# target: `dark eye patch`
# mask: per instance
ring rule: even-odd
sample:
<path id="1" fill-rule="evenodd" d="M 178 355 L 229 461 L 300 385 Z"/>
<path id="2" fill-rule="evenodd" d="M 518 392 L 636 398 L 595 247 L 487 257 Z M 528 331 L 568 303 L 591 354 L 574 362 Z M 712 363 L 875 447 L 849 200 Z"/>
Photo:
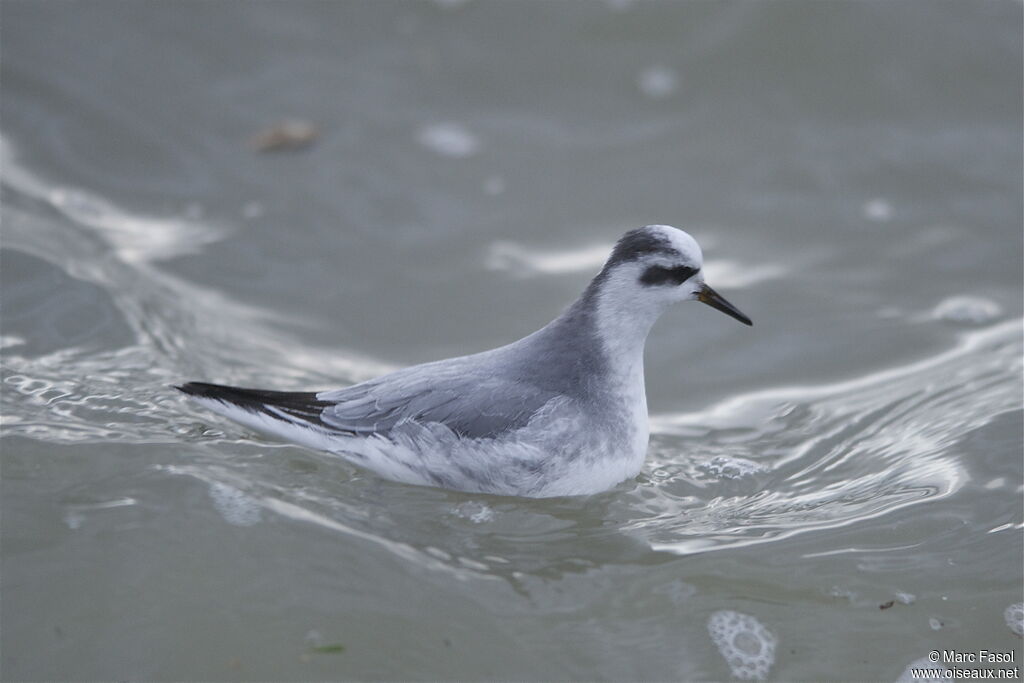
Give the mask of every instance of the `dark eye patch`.
<path id="1" fill-rule="evenodd" d="M 679 285 L 686 281 L 696 273 L 699 269 L 682 266 L 677 266 L 672 268 L 668 268 L 661 266 L 650 266 L 645 270 L 640 279 L 641 283 L 646 286 L 667 285 Z"/>

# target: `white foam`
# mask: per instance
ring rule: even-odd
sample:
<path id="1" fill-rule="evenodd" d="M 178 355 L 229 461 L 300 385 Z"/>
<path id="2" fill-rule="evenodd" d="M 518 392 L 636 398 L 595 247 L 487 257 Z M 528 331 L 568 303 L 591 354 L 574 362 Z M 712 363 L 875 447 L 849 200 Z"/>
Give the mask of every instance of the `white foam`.
<path id="1" fill-rule="evenodd" d="M 216 509 L 228 523 L 238 526 L 251 526 L 259 523 L 261 515 L 259 503 L 239 489 L 220 482 L 214 482 L 209 485 L 209 494 Z"/>
<path id="2" fill-rule="evenodd" d="M 423 146 L 440 155 L 452 158 L 467 158 L 476 154 L 480 146 L 478 137 L 461 124 L 449 122 L 426 125 L 420 128 L 416 135 L 417 141 Z"/>
<path id="3" fill-rule="evenodd" d="M 663 65 L 653 65 L 642 70 L 637 78 L 637 86 L 643 94 L 652 99 L 664 99 L 670 96 L 676 91 L 678 80 L 675 71 Z"/>
<path id="4" fill-rule="evenodd" d="M 509 272 L 522 278 L 537 274 L 566 274 L 589 271 L 596 272 L 604 263 L 613 248 L 612 243 L 594 243 L 574 248 L 561 250 L 531 248 L 511 241 L 497 241 L 491 244 L 485 257 L 485 266 L 491 270 Z M 786 268 L 773 263 L 757 264 L 745 264 L 735 260 L 712 259 L 704 261 L 702 269 L 705 273 L 707 282 L 717 289 L 744 288 L 765 281 L 778 278 L 786 273 Z"/>
<path id="5" fill-rule="evenodd" d="M 756 264 L 744 264 L 737 261 L 724 259 L 712 259 L 705 262 L 703 268 L 707 282 L 717 289 L 730 288 L 744 288 L 760 282 L 777 278 L 785 274 L 785 269 L 781 265 L 770 263 Z"/>
<path id="6" fill-rule="evenodd" d="M 829 591 L 829 595 L 834 598 L 840 598 L 848 600 L 851 603 L 855 603 L 858 598 L 857 593 L 849 589 L 837 586 L 833 586 Z"/>
<path id="7" fill-rule="evenodd" d="M 466 519 L 476 524 L 480 524 L 494 520 L 495 513 L 492 508 L 481 502 L 469 501 L 453 507 L 453 513 L 460 518 Z"/>
<path id="8" fill-rule="evenodd" d="M 928 622 L 929 626 L 932 630 L 936 631 L 940 630 L 943 626 L 943 622 L 941 622 L 938 618 L 934 617 L 930 617 Z"/>
<path id="9" fill-rule="evenodd" d="M 712 614 L 707 625 L 710 636 L 729 666 L 733 677 L 745 680 L 764 680 L 775 660 L 776 637 L 753 616 L 729 610 L 721 610 Z"/>
<path id="10" fill-rule="evenodd" d="M 900 591 L 895 593 L 896 600 L 901 603 L 907 605 L 913 604 L 916 600 L 916 595 L 909 593 Z"/>
<path id="11" fill-rule="evenodd" d="M 976 325 L 986 324 L 995 320 L 1002 314 L 1002 308 L 995 302 L 985 298 L 972 296 L 954 296 L 941 301 L 933 310 L 930 316 L 934 319 L 963 324 Z"/>
<path id="12" fill-rule="evenodd" d="M 910 683 L 914 681 L 924 680 L 939 681 L 949 681 L 953 680 L 951 671 L 946 667 L 940 664 L 933 662 L 927 657 L 923 657 L 909 663 L 895 683 Z M 926 679 L 920 675 L 914 676 L 914 670 L 923 670 L 942 671 L 941 677 L 929 677 Z"/>
<path id="13" fill-rule="evenodd" d="M 1015 603 L 1008 606 L 1004 612 L 1004 618 L 1007 626 L 1012 632 L 1019 636 L 1024 636 L 1024 603 Z"/>
<path id="14" fill-rule="evenodd" d="M 15 151 L 6 138 L 0 136 L 0 165 L 4 170 L 4 182 L 17 190 L 44 201 L 75 223 L 90 227 L 107 240 L 124 262 L 137 263 L 165 260 L 201 251 L 203 246 L 223 238 L 225 231 L 211 223 L 173 217 L 163 218 L 128 212 L 99 196 L 76 187 L 57 187 L 22 166 L 18 161 Z"/>
<path id="15" fill-rule="evenodd" d="M 21 345 L 25 343 L 25 339 L 14 335 L 0 335 L 0 349 Z"/>
<path id="16" fill-rule="evenodd" d="M 723 479 L 735 479 L 765 471 L 765 467 L 753 461 L 742 458 L 725 456 L 717 456 L 710 461 L 699 465 L 701 469 L 713 476 Z"/>
<path id="17" fill-rule="evenodd" d="M 864 217 L 869 220 L 876 222 L 887 222 L 892 219 L 893 211 L 891 204 L 886 200 L 879 198 L 875 198 L 865 203 L 862 209 Z"/>
<path id="18" fill-rule="evenodd" d="M 76 530 L 82 526 L 86 518 L 85 513 L 100 510 L 110 509 L 136 505 L 138 501 L 135 498 L 127 497 L 106 501 L 91 503 L 70 505 L 64 517 L 65 524 L 72 530 Z"/>
<path id="19" fill-rule="evenodd" d="M 599 269 L 610 253 L 612 245 L 603 243 L 566 250 L 535 250 L 509 241 L 498 241 L 491 245 L 485 258 L 485 264 L 488 269 L 499 271 L 508 271 L 519 276 L 526 276 L 537 273 L 546 274 L 562 274 Z"/>

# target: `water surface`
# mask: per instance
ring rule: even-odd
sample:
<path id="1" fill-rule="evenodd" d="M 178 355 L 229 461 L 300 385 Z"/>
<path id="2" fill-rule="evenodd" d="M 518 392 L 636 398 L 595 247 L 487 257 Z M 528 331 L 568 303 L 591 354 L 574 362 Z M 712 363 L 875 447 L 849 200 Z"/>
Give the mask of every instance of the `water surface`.
<path id="1" fill-rule="evenodd" d="M 776 680 L 891 680 L 932 649 L 1021 651 L 1003 611 L 1022 600 L 1022 413 L 1021 3 L 793 2 L 770 3 L 542 2 L 150 3 L 5 3 L 2 31 L 2 495 L 2 672 L 6 680 L 310 680 L 319 679 L 724 680 L 738 672 L 714 639 L 730 624 L 745 624 L 768 659 L 760 674 Z M 651 222 L 685 227 L 704 245 L 710 282 L 756 321 L 751 330 L 705 307 L 679 306 L 655 326 L 645 356 L 653 440 L 642 475 L 600 496 L 539 501 L 464 494 L 389 483 L 329 455 L 275 442 L 189 405 L 168 385 L 192 379 L 287 389 L 336 388 L 401 366 L 498 346 L 541 327 L 579 293 L 621 231 Z M 313 123 L 318 136 L 302 150 L 258 152 L 253 138 L 289 117 Z"/>

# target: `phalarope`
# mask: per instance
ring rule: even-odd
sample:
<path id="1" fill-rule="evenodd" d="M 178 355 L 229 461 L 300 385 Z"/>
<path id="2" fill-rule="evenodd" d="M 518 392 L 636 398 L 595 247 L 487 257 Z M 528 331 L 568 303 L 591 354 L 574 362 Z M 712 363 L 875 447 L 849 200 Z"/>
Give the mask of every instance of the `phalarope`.
<path id="1" fill-rule="evenodd" d="M 240 423 L 302 445 L 335 453 L 390 480 L 475 492 L 540 497 L 588 494 L 603 491 L 638 473 L 646 455 L 649 432 L 643 368 L 643 347 L 651 326 L 668 306 L 679 301 L 699 300 L 750 326 L 752 321 L 704 282 L 702 249 L 690 235 L 671 226 L 651 225 L 625 233 L 579 299 L 548 325 L 523 339 L 490 351 L 409 367 L 350 387 L 318 392 L 278 392 L 193 382 L 177 387 L 197 402 Z"/>

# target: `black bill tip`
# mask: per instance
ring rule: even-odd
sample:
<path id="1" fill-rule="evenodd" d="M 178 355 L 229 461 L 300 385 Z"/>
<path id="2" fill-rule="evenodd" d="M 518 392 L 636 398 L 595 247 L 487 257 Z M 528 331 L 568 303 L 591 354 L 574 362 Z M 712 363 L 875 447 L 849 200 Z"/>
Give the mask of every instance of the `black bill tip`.
<path id="1" fill-rule="evenodd" d="M 752 326 L 752 321 L 738 309 L 708 285 L 704 283 L 698 295 L 698 300 L 718 310 L 748 326 Z"/>

